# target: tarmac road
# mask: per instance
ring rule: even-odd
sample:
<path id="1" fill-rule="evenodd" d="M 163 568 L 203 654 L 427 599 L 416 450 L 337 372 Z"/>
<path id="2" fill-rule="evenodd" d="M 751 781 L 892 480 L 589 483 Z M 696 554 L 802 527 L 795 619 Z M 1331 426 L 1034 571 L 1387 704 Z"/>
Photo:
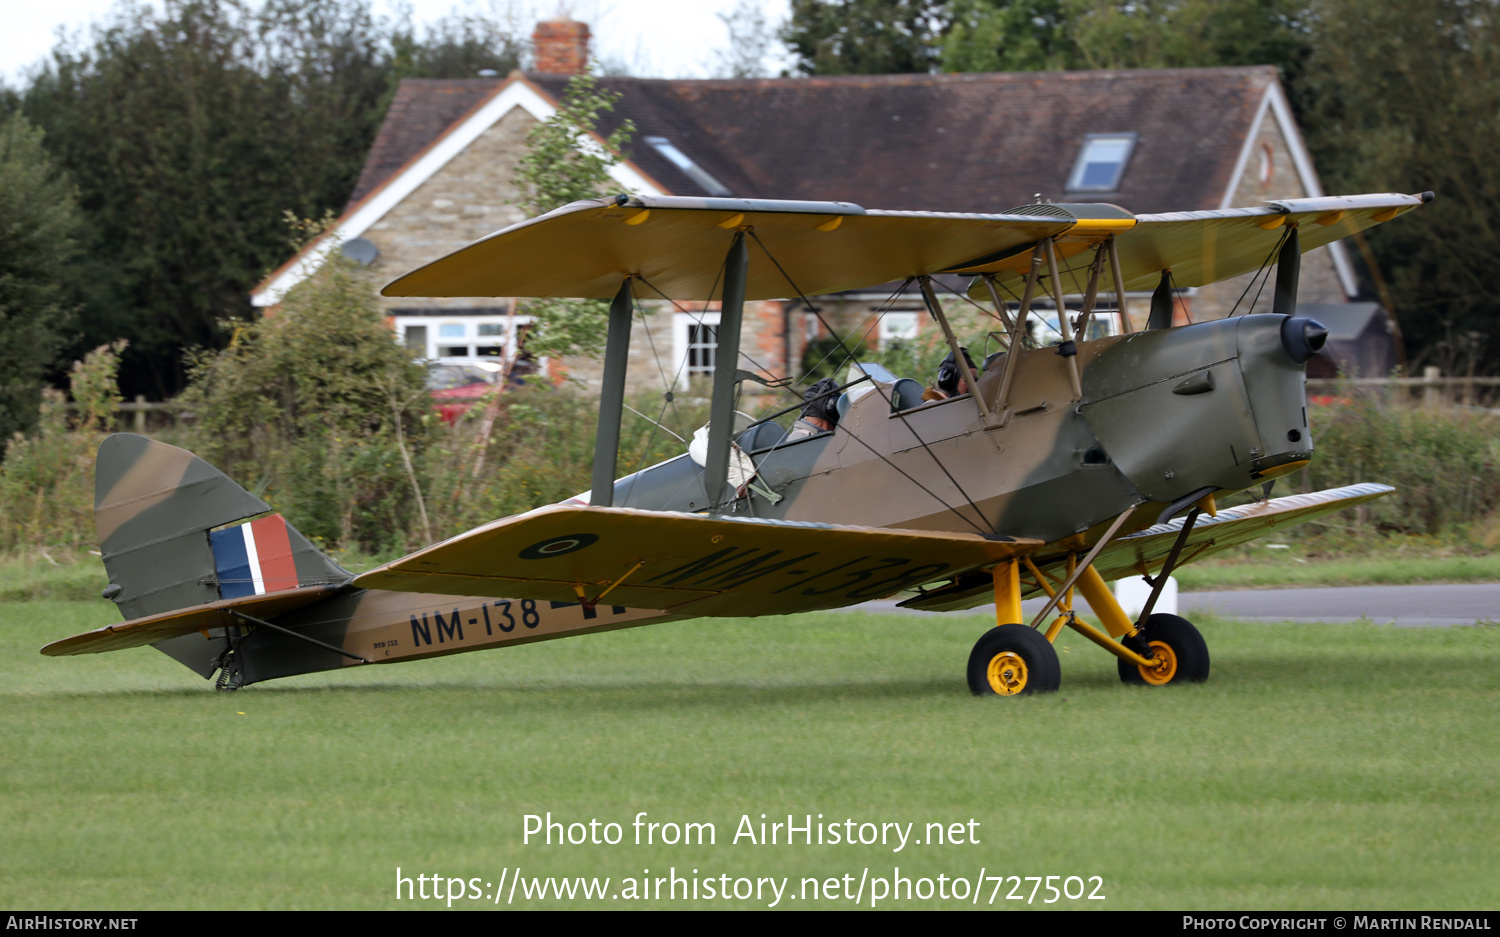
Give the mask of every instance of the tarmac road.
<path id="1" fill-rule="evenodd" d="M 1416 627 L 1471 625 L 1479 621 L 1500 621 L 1500 583 L 1277 589 L 1180 593 L 1178 614 L 1191 618 L 1194 613 L 1210 611 L 1228 618 L 1251 621 L 1344 622 L 1367 620 L 1377 623 Z M 894 602 L 873 602 L 853 607 L 860 610 L 897 611 Z M 1031 617 L 1040 611 L 1046 600 L 1034 599 L 1023 603 L 1023 613 Z M 993 606 L 982 606 L 971 611 L 979 614 L 990 610 Z"/>

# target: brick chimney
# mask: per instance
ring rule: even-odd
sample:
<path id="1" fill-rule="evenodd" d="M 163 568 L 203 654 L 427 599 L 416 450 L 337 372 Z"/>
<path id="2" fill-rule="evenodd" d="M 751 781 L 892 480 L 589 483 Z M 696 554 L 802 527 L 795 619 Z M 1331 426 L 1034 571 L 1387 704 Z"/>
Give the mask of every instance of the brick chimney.
<path id="1" fill-rule="evenodd" d="M 564 17 L 559 17 L 538 23 L 532 36 L 535 54 L 535 71 L 543 74 L 578 75 L 585 71 L 588 64 L 590 31 L 587 24 Z"/>

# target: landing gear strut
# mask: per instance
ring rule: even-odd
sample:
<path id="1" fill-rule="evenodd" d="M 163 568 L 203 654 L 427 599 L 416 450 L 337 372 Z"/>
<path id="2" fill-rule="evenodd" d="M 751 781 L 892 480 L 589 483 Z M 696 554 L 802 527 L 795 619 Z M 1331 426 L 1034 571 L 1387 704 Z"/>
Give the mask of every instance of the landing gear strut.
<path id="1" fill-rule="evenodd" d="M 992 569 L 997 626 L 982 636 L 970 654 L 966 680 L 973 694 L 1007 696 L 1056 691 L 1060 686 L 1060 665 L 1053 643 L 1066 626 L 1117 656 L 1120 678 L 1127 683 L 1161 686 L 1171 683 L 1199 683 L 1207 679 L 1210 668 L 1209 653 L 1202 635 L 1190 622 L 1175 615 L 1150 613 L 1161 586 L 1173 568 L 1199 511 L 1194 507 L 1154 584 L 1153 593 L 1140 621 L 1131 620 L 1092 563 L 1131 512 L 1124 512 L 1080 563 L 1074 555 L 1067 558 L 1066 575 L 1057 578 L 1042 571 L 1028 556 L 1005 560 Z M 1029 626 L 1020 624 L 1022 592 L 1036 589 L 1045 592 L 1050 600 Z M 1073 609 L 1074 588 L 1083 596 L 1104 627 L 1104 631 L 1078 619 Z M 1059 614 L 1043 632 L 1041 624 L 1054 610 Z M 1024 590 L 1021 579 L 1023 567 L 1030 582 Z"/>

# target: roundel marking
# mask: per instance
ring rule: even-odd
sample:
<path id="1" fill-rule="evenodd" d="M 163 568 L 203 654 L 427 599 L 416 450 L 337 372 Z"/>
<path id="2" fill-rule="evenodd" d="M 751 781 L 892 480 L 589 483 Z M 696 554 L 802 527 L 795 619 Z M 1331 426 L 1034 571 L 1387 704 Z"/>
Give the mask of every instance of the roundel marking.
<path id="1" fill-rule="evenodd" d="M 520 551 L 519 558 L 532 560 L 553 558 L 581 550 L 597 542 L 599 536 L 589 533 L 577 533 L 552 538 L 532 544 Z"/>

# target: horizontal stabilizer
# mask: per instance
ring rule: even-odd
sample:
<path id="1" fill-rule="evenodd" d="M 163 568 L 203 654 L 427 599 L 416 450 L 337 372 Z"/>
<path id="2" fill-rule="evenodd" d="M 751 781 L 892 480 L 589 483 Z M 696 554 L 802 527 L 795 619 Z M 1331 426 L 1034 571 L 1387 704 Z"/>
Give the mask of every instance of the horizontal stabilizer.
<path id="1" fill-rule="evenodd" d="M 666 609 L 707 618 L 782 614 L 843 606 L 889 595 L 1037 549 L 1041 541 L 995 538 L 974 534 L 857 527 L 629 509 L 555 505 L 491 523 L 356 577 L 354 586 L 408 592 L 497 595 L 567 602 L 606 600 L 612 605 Z"/>
<path id="2" fill-rule="evenodd" d="M 1286 528 L 1387 495 L 1396 489 L 1382 484 L 1364 483 L 1340 488 L 1289 496 L 1232 508 L 1220 509 L 1217 517 L 1199 516 L 1179 559 L 1179 566 Z M 1107 546 L 1093 562 L 1096 569 L 1106 581 L 1159 571 L 1186 521 L 1181 517 L 1122 538 Z M 900 603 L 902 607 L 934 611 L 962 610 L 991 602 L 990 582 L 965 581 Z M 1027 597 L 1042 594 L 1035 586 L 1022 593 Z M 1062 559 L 1043 566 L 1046 571 L 1061 566 Z"/>
<path id="3" fill-rule="evenodd" d="M 144 617 L 73 636 L 46 645 L 40 652 L 47 656 L 69 656 L 104 652 L 148 645 L 195 632 L 202 632 L 244 623 L 229 613 L 231 609 L 259 618 L 273 617 L 304 606 L 338 591 L 339 586 L 323 585 L 220 600 L 206 604 Z"/>

